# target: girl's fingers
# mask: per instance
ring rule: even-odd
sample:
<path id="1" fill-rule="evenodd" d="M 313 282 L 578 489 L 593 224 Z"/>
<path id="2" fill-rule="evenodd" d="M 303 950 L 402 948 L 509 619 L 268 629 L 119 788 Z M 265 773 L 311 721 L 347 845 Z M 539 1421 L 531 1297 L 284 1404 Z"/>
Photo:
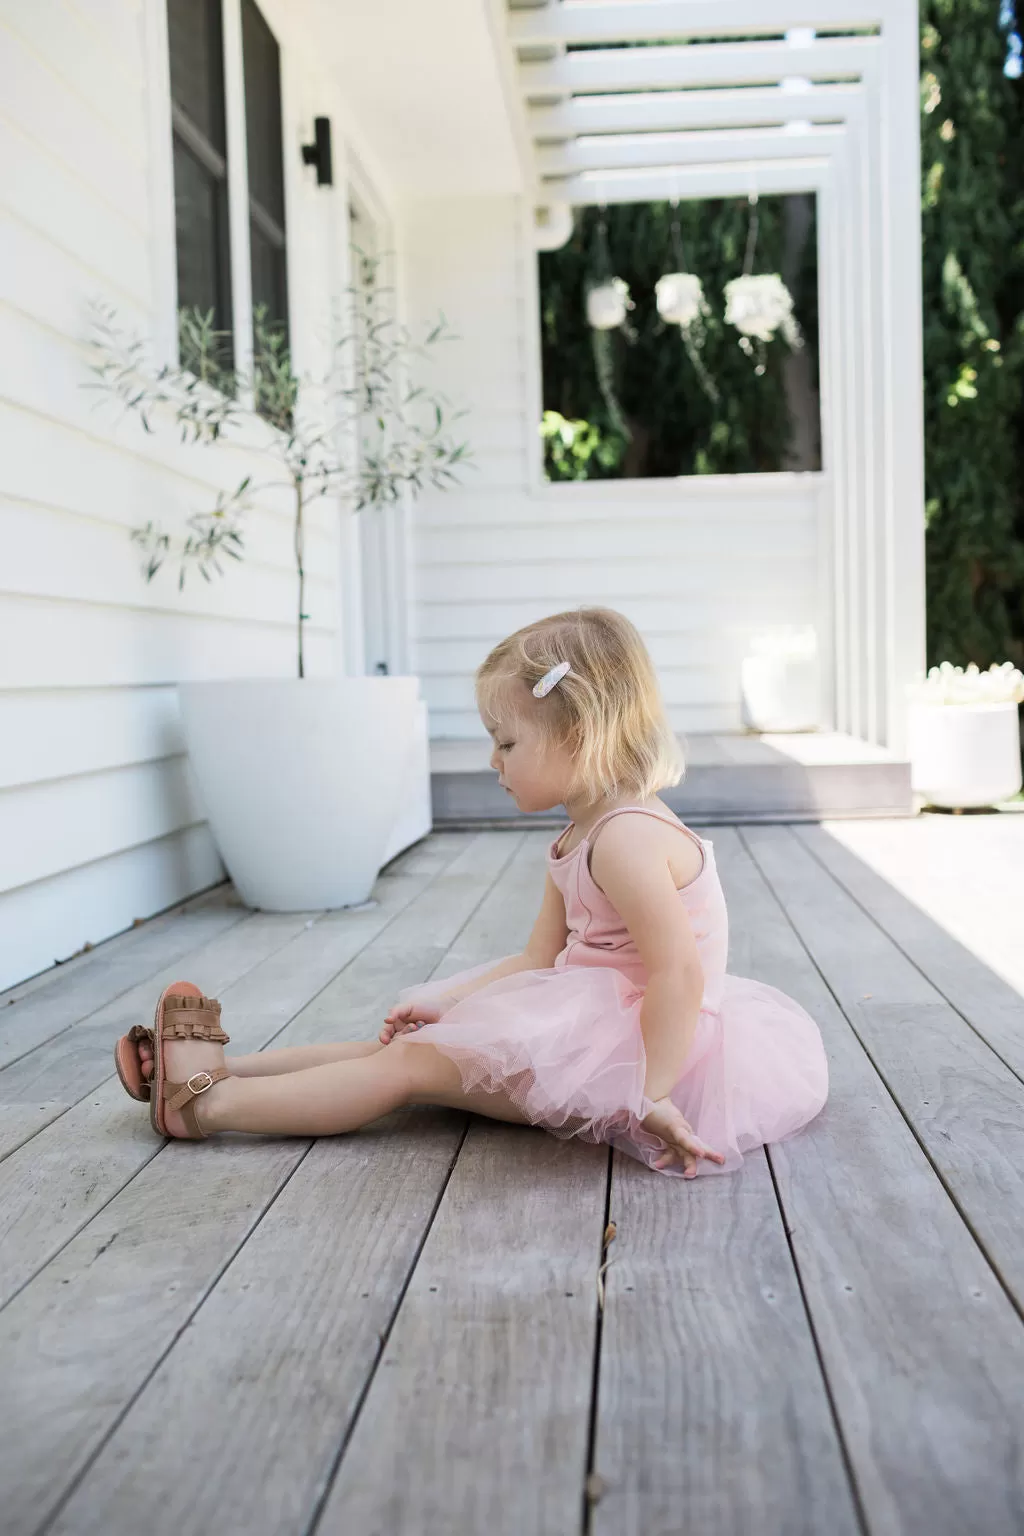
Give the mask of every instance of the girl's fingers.
<path id="1" fill-rule="evenodd" d="M 684 1169 L 684 1177 L 692 1178 L 696 1176 L 698 1161 L 703 1158 L 721 1165 L 725 1163 L 725 1156 L 707 1147 L 691 1133 L 677 1132 L 665 1153 L 655 1161 L 654 1167 L 661 1169 L 672 1166 L 675 1162 L 682 1162 Z"/>

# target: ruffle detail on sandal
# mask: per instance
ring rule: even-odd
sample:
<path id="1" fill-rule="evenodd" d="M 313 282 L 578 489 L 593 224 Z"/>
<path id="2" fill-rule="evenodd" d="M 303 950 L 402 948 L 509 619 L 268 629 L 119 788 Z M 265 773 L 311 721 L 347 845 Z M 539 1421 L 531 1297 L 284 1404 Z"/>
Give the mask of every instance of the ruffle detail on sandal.
<path id="1" fill-rule="evenodd" d="M 222 1044 L 229 1043 L 230 1038 L 223 1030 L 220 1024 L 221 1004 L 217 1000 L 204 997 L 170 995 L 164 999 L 161 1035 L 162 1040 L 196 1040 Z"/>

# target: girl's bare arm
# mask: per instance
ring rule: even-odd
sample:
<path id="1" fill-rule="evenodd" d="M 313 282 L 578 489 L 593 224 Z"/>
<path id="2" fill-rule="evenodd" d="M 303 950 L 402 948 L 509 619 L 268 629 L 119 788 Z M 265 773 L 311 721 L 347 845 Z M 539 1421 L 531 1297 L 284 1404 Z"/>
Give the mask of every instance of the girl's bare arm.
<path id="1" fill-rule="evenodd" d="M 667 826 L 641 816 L 622 816 L 607 824 L 593 850 L 591 866 L 595 880 L 621 916 L 636 945 L 648 976 L 640 1020 L 647 1061 L 645 1092 L 654 1101 L 666 1096 L 680 1077 L 695 1032 L 703 994 L 703 974 L 698 950 L 684 905 L 679 898 L 670 861 L 678 852 L 679 834 Z"/>

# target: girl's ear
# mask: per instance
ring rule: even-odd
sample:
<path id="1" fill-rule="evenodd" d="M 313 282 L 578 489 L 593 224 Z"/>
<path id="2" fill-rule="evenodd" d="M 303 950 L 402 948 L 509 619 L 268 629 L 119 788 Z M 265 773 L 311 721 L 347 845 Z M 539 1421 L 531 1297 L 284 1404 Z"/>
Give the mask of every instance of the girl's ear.
<path id="1" fill-rule="evenodd" d="M 574 761 L 579 758 L 582 748 L 582 730 L 577 724 L 570 727 L 558 743 L 567 750 Z"/>

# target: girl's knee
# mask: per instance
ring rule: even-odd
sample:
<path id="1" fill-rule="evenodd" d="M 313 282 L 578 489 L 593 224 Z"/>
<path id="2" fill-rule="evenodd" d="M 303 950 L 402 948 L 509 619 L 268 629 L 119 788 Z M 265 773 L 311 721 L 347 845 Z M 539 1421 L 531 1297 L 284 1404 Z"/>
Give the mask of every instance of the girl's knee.
<path id="1" fill-rule="evenodd" d="M 386 1048 L 388 1055 L 395 1053 L 395 1067 L 403 1079 L 410 1102 L 442 1103 L 461 1088 L 461 1078 L 457 1067 L 443 1052 L 425 1042 L 415 1044 L 400 1037 L 391 1041 Z"/>

